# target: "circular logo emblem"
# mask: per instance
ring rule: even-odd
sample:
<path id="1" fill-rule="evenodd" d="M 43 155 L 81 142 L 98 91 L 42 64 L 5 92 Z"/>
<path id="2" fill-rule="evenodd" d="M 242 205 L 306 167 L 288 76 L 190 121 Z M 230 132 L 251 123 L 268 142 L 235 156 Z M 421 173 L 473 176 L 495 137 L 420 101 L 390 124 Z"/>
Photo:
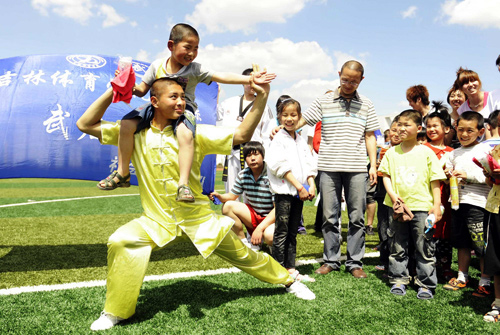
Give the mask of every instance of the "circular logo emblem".
<path id="1" fill-rule="evenodd" d="M 132 64 L 133 70 L 136 72 L 141 72 L 145 73 L 147 71 L 148 67 L 148 65 L 133 61 Z"/>
<path id="2" fill-rule="evenodd" d="M 73 65 L 85 68 L 92 69 L 100 68 L 106 65 L 107 61 L 103 58 L 95 55 L 68 55 L 66 58 L 67 61 Z"/>

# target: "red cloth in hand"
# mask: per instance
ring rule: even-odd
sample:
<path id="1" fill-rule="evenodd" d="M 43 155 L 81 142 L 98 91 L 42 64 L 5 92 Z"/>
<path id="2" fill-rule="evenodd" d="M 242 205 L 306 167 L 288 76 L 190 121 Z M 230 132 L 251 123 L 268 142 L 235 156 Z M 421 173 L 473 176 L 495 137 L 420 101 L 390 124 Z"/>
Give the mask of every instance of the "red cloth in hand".
<path id="1" fill-rule="evenodd" d="M 322 123 L 321 121 L 317 123 L 315 127 L 313 139 L 313 148 L 316 153 L 319 153 L 319 150 L 321 138 L 321 129 Z"/>
<path id="2" fill-rule="evenodd" d="M 114 78 L 111 82 L 113 89 L 113 97 L 112 102 L 114 103 L 122 101 L 126 103 L 130 103 L 131 99 L 132 99 L 133 89 L 136 80 L 135 73 L 131 65 L 119 73 L 120 74 Z"/>

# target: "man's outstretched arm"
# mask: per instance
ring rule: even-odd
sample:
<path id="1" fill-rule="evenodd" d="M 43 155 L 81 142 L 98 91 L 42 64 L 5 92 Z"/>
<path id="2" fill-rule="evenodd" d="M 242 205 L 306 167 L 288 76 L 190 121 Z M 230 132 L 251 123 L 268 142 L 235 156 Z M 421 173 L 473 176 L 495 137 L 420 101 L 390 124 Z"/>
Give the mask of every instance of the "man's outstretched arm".
<path id="1" fill-rule="evenodd" d="M 243 144 L 251 140 L 251 138 L 255 130 L 261 119 L 264 110 L 265 110 L 269 92 L 270 88 L 269 84 L 255 84 L 255 80 L 256 76 L 262 75 L 259 69 L 258 65 L 253 65 L 253 72 L 251 76 L 251 85 L 257 95 L 251 110 L 247 114 L 241 124 L 236 128 L 233 139 L 233 145 Z"/>
<path id="2" fill-rule="evenodd" d="M 93 102 L 79 119 L 76 124 L 79 129 L 83 132 L 96 137 L 101 141 L 101 119 L 107 109 L 110 105 L 112 101 L 113 92 L 112 88 L 110 88 Z"/>

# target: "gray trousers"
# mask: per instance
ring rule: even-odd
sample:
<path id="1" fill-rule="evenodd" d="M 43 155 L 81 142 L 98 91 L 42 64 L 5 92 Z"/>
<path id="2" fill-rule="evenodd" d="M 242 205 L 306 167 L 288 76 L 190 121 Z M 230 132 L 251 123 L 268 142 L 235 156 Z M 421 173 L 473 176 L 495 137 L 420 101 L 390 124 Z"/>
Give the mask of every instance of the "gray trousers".
<path id="1" fill-rule="evenodd" d="M 341 200 L 342 188 L 344 188 L 345 199 L 347 207 L 349 220 L 347 239 L 347 251 L 346 270 L 350 271 L 355 268 L 362 267 L 362 261 L 365 251 L 365 230 L 364 217 L 366 206 L 366 172 L 333 172 L 321 171 L 320 183 L 322 195 L 323 207 L 323 220 L 322 231 L 324 239 L 324 252 L 323 256 L 325 263 L 336 269 L 340 268 L 340 263 L 339 259 L 341 254 L 340 247 L 342 241 L 341 232 L 341 228 L 339 222 L 339 215 L 341 212 Z"/>
<path id="2" fill-rule="evenodd" d="M 393 210 L 389 207 L 389 227 L 388 231 L 390 255 L 389 258 L 389 280 L 391 284 L 403 284 L 407 285 L 411 282 L 408 267 L 408 261 L 409 257 L 408 252 L 409 243 L 413 240 L 415 245 L 416 271 L 415 285 L 431 289 L 435 289 L 437 285 L 437 278 L 435 264 L 435 242 L 432 236 L 434 230 L 431 230 L 428 234 L 424 234 L 425 228 L 425 220 L 429 214 L 425 211 L 413 211 L 414 217 L 411 221 L 403 223 L 392 219 Z"/>

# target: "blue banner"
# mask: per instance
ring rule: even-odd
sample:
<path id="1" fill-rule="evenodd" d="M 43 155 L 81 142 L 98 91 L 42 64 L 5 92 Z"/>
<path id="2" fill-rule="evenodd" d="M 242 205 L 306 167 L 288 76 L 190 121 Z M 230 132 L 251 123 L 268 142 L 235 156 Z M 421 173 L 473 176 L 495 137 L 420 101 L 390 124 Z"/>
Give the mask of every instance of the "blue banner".
<path id="1" fill-rule="evenodd" d="M 113 57 L 98 55 L 35 55 L 0 59 L 0 178 L 52 178 L 101 180 L 117 168 L 117 146 L 102 146 L 96 138 L 82 133 L 76 126 L 76 122 L 90 104 L 108 88 L 118 64 L 118 57 Z M 198 123 L 215 125 L 218 88 L 216 82 L 209 85 L 199 84 L 196 91 L 196 101 L 201 112 L 197 117 Z M 204 193 L 208 193 L 214 189 L 216 159 L 214 154 L 205 158 L 201 168 L 202 181 Z M 119 120 L 132 109 L 121 101 L 110 106 L 104 118 L 111 121 Z M 138 84 L 150 64 L 133 60 L 132 65 L 136 74 Z M 134 109 L 149 100 L 149 94 L 142 98 L 134 97 L 130 104 Z M 131 183 L 137 185 L 135 170 L 131 165 Z"/>

